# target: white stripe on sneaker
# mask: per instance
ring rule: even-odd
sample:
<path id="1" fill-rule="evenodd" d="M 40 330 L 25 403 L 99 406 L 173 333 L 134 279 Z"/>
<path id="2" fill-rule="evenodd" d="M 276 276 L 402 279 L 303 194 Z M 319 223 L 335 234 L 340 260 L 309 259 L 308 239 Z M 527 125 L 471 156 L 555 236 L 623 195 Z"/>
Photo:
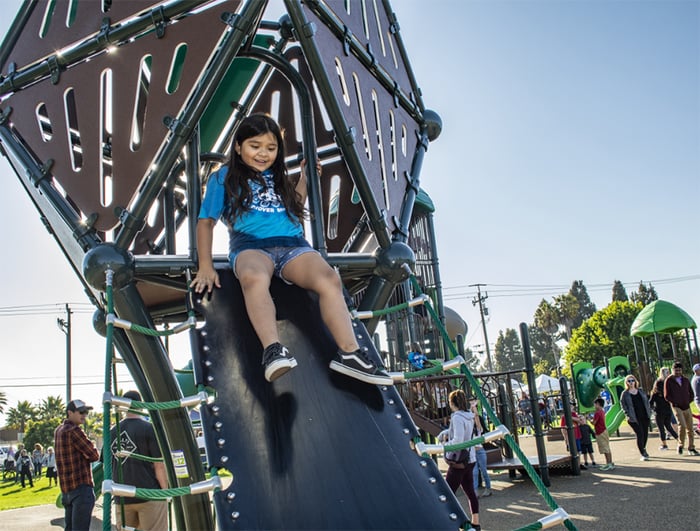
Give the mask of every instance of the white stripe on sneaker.
<path id="1" fill-rule="evenodd" d="M 351 353 L 339 352 L 343 362 L 353 359 L 357 362 L 356 363 L 367 370 L 372 370 L 375 366 L 372 362 L 368 362 L 353 352 Z"/>

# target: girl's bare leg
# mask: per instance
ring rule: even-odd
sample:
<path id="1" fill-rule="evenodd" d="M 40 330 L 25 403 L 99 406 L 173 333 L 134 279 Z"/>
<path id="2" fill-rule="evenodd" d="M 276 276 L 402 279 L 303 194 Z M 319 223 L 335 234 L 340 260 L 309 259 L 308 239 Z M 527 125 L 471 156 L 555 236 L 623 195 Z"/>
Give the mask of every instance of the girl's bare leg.
<path id="1" fill-rule="evenodd" d="M 276 310 L 269 290 L 274 268 L 272 261 L 263 253 L 253 250 L 241 251 L 236 260 L 236 275 L 239 280 L 243 293 L 248 316 L 264 349 L 271 344 L 279 341 L 279 337 L 276 322 Z"/>
<path id="2" fill-rule="evenodd" d="M 295 258 L 286 265 L 282 272 L 284 278 L 302 288 L 318 293 L 321 316 L 324 322 L 340 349 L 346 352 L 353 352 L 359 348 L 353 329 L 350 314 L 347 308 L 342 292 L 342 284 L 339 276 L 321 256 L 315 253 L 305 253 Z"/>

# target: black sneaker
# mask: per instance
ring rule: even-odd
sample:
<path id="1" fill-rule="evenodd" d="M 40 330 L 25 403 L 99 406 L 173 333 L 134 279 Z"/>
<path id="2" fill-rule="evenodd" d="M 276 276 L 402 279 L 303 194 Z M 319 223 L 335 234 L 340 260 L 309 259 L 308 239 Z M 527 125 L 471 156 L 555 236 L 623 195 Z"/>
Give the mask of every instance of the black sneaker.
<path id="1" fill-rule="evenodd" d="M 283 375 L 291 369 L 297 366 L 297 361 L 290 354 L 287 348 L 282 345 L 278 342 L 268 346 L 263 353 L 263 364 L 265 368 L 265 377 L 268 382 L 272 382 Z"/>
<path id="2" fill-rule="evenodd" d="M 683 446 L 681 446 L 679 445 L 677 449 L 677 453 L 680 455 L 684 454 L 683 453 Z"/>
<path id="3" fill-rule="evenodd" d="M 382 385 L 393 385 L 393 379 L 387 373 L 368 358 L 367 354 L 360 349 L 350 353 L 339 350 L 335 357 L 330 363 L 331 369 L 369 384 Z"/>

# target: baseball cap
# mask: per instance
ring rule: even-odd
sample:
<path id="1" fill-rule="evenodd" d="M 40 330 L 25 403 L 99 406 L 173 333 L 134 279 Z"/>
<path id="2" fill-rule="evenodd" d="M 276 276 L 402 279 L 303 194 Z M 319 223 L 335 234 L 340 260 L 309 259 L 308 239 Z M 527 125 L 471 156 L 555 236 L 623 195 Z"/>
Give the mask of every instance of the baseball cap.
<path id="1" fill-rule="evenodd" d="M 142 398 L 139 392 L 135 390 L 131 390 L 124 393 L 123 397 L 134 401 L 142 401 Z"/>
<path id="2" fill-rule="evenodd" d="M 698 370 L 700 370 L 700 363 L 693 365 L 693 370 L 694 372 Z"/>
<path id="3" fill-rule="evenodd" d="M 69 411 L 77 411 L 81 413 L 86 413 L 94 408 L 92 406 L 88 406 L 84 401 L 75 399 L 69 402 L 67 409 Z"/>

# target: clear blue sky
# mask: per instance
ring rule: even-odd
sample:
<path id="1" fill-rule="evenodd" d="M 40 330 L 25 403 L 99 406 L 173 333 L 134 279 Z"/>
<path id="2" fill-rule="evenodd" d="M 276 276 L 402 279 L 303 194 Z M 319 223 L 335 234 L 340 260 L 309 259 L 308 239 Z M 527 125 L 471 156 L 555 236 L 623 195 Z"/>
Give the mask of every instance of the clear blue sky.
<path id="1" fill-rule="evenodd" d="M 573 280 L 582 279 L 598 309 L 609 303 L 613 281 L 622 280 L 630 293 L 641 280 L 653 283 L 660 297 L 679 305 L 700 321 L 700 252 L 698 246 L 700 179 L 700 4 L 696 1 L 498 1 L 435 0 L 429 3 L 418 0 L 396 0 L 393 5 L 426 105 L 441 114 L 444 132 L 430 147 L 423 166 L 422 185 L 434 200 L 442 279 L 449 306 L 459 312 L 469 325 L 468 347 L 484 343 L 477 310 L 472 303 L 475 292 L 468 284 L 486 283 L 489 340 L 494 343 L 500 331 L 530 321 L 539 302 L 567 292 Z M 0 316 L 0 335 L 3 343 L 0 388 L 7 393 L 9 405 L 65 393 L 65 337 L 55 324 L 65 302 L 87 302 L 80 286 L 3 158 L 0 164 L 4 204 L 0 219 L 6 256 L 0 266 L 5 285 L 0 307 L 54 304 L 44 316 Z M 92 331 L 90 311 L 74 314 L 73 371 L 75 385 L 72 394 L 100 406 L 105 342 Z M 189 354 L 185 346 L 174 353 L 174 366 L 183 366 Z M 19 0 L 3 3 L 6 13 L 17 12 Z M 11 18 L 0 19 L 0 33 L 5 34 Z"/>

